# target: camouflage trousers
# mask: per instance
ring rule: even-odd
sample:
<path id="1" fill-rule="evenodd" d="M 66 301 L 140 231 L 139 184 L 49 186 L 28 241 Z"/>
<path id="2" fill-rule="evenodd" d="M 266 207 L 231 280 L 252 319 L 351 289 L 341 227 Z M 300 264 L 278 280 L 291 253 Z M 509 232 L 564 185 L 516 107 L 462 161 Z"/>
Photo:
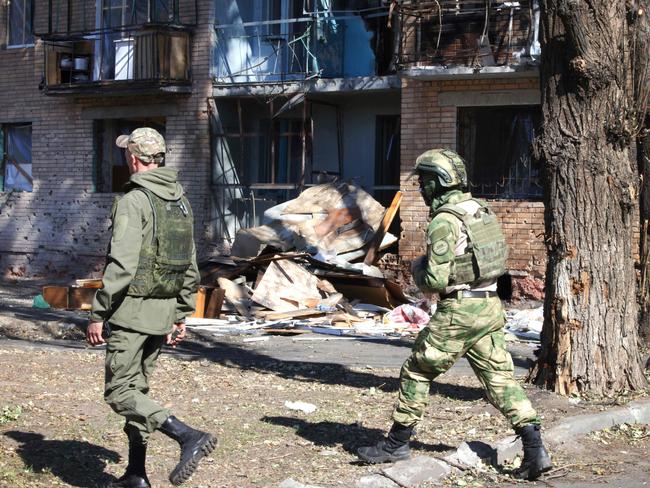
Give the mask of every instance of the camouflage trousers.
<path id="1" fill-rule="evenodd" d="M 125 418 L 125 425 L 124 430 L 128 437 L 146 443 L 151 433 L 161 426 L 171 413 L 149 398 L 149 379 L 152 374 L 155 364 L 165 340 L 165 335 L 150 335 L 112 325 L 112 331 L 107 341 L 107 348 L 105 364 L 105 399 L 115 412 Z"/>
<path id="2" fill-rule="evenodd" d="M 539 418 L 522 388 L 515 379 L 512 359 L 505 346 L 503 327 L 505 322 L 503 309 L 499 297 L 489 298 L 452 298 L 439 301 L 437 310 L 427 327 L 422 330 L 415 341 L 411 355 L 401 368 L 398 404 L 393 413 L 393 420 L 399 424 L 412 427 L 420 421 L 428 403 L 430 385 L 432 380 L 449 369 L 464 354 L 486 391 L 489 401 L 507 417 L 513 427 L 541 423 Z"/>

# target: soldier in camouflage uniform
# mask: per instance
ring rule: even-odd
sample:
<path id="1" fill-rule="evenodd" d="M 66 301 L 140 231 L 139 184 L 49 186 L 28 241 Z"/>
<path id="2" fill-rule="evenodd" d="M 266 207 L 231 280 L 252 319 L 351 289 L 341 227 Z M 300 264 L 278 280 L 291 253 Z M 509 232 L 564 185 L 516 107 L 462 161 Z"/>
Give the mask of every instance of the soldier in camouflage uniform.
<path id="1" fill-rule="evenodd" d="M 194 311 L 199 276 L 193 234 L 193 220 L 191 208 L 177 179 L 177 171 L 163 167 L 166 148 L 164 138 L 152 128 L 138 128 L 129 135 L 120 136 L 115 144 L 124 149 L 131 176 L 125 188 L 125 195 L 115 201 L 112 211 L 112 233 L 102 287 L 95 295 L 86 339 L 92 345 L 107 343 L 105 370 L 105 399 L 115 412 L 125 417 L 125 430 L 129 443 L 129 459 L 125 475 L 107 486 L 114 488 L 150 488 L 145 467 L 147 442 L 152 432 L 159 430 L 180 444 L 180 460 L 170 475 L 170 481 L 176 485 L 186 481 L 195 470 L 201 458 L 212 451 L 216 444 L 216 438 L 210 434 L 189 427 L 150 399 L 148 382 L 161 349 L 165 343 L 175 346 L 185 337 L 184 319 Z"/>
<path id="2" fill-rule="evenodd" d="M 439 293 L 441 297 L 435 314 L 416 339 L 411 355 L 403 365 L 400 376 L 399 398 L 393 414 L 394 423 L 387 437 L 374 446 L 358 448 L 360 459 L 373 463 L 397 461 L 411 456 L 408 443 L 414 428 L 421 420 L 427 404 L 432 380 L 449 369 L 464 354 L 485 389 L 490 402 L 506 416 L 523 442 L 524 456 L 521 467 L 515 474 L 519 478 L 534 479 L 551 468 L 551 463 L 540 437 L 540 419 L 522 388 L 515 379 L 512 358 L 506 349 L 503 330 L 506 318 L 497 294 L 496 279 L 506 272 L 507 246 L 496 217 L 483 202 L 462 191 L 468 185 L 464 161 L 454 151 L 435 149 L 426 152 L 417 159 L 414 173 L 418 174 L 421 193 L 430 210 L 431 221 L 427 230 L 427 254 L 413 262 L 412 271 L 415 282 L 422 291 Z"/>

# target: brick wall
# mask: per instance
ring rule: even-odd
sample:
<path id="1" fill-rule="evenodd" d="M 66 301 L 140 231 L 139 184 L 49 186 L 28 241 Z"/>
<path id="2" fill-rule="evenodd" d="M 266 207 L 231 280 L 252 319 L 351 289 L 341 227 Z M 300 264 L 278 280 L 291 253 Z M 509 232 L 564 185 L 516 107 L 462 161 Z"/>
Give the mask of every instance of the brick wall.
<path id="1" fill-rule="evenodd" d="M 439 81 L 420 81 L 416 79 L 404 79 L 402 86 L 401 171 L 401 185 L 404 191 L 404 197 L 400 212 L 402 228 L 399 252 L 403 259 L 411 259 L 425 253 L 425 232 L 427 224 L 428 211 L 418 191 L 416 178 L 407 178 L 418 155 L 431 148 L 446 147 L 457 149 L 456 143 L 457 129 L 457 106 L 440 106 L 438 100 L 440 92 L 461 91 L 485 91 L 489 92 L 510 91 L 516 96 L 517 90 L 538 89 L 538 80 L 534 78 L 516 79 L 490 79 Z M 497 200 L 491 202 L 491 206 L 501 219 L 510 249 L 509 268 L 536 277 L 543 277 L 546 260 L 543 240 L 544 228 L 544 208 L 541 202 Z"/>
<path id="2" fill-rule="evenodd" d="M 167 165 L 181 171 L 181 181 L 194 208 L 197 240 L 200 253 L 205 247 L 209 200 L 208 196 L 210 168 L 207 102 L 212 87 L 209 72 L 211 50 L 212 0 L 199 0 L 199 23 L 194 34 L 192 49 L 193 90 L 191 96 L 57 96 L 45 96 L 39 88 L 44 72 L 44 45 L 37 39 L 35 47 L 15 49 L 0 49 L 0 123 L 32 122 L 33 192 L 0 192 L 0 270 L 5 276 L 60 275 L 89 276 L 101 270 L 108 237 L 108 216 L 115 194 L 93 192 L 93 120 L 84 117 L 84 110 L 93 107 L 123 107 L 174 102 L 179 109 L 165 120 L 169 150 Z M 36 32 L 44 32 L 47 28 L 47 0 L 37 0 L 35 14 Z M 6 39 L 7 1 L 0 0 L 0 39 Z M 191 7 L 195 0 L 185 0 Z"/>

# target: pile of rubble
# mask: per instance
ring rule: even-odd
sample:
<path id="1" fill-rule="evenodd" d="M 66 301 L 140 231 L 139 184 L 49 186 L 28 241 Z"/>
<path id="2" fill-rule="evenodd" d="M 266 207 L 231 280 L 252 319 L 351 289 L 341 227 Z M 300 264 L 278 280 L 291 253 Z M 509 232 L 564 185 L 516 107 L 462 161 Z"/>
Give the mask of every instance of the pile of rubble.
<path id="1" fill-rule="evenodd" d="M 411 304 L 398 285 L 385 277 L 374 264 L 380 251 L 394 244 L 398 239 L 387 231 L 399 207 L 401 193 L 397 194 L 391 206 L 387 210 L 362 189 L 348 183 L 331 183 L 308 188 L 297 198 L 267 210 L 264 215 L 264 226 L 239 230 L 232 246 L 231 255 L 216 257 L 201 265 L 202 282 L 197 303 L 197 314 L 188 321 L 188 326 L 218 332 L 246 332 L 259 329 L 265 332 L 279 334 L 297 334 L 309 331 L 336 335 L 353 334 L 399 334 L 416 332 L 428 322 L 429 316 L 423 309 Z"/>

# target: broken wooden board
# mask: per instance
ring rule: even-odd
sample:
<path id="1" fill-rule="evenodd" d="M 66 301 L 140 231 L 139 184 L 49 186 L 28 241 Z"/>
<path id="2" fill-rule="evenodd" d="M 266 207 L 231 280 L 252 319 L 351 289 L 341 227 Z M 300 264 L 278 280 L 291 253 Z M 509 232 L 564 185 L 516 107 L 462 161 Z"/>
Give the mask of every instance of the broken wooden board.
<path id="1" fill-rule="evenodd" d="M 345 275 L 342 273 L 326 273 L 324 276 L 333 284 L 335 288 L 349 300 L 359 300 L 364 303 L 377 305 L 382 307 L 393 308 L 409 301 L 397 284 L 385 279 L 351 275 Z"/>
<path id="2" fill-rule="evenodd" d="M 98 289 L 73 286 L 69 288 L 68 308 L 80 310 L 91 310 L 94 297 Z"/>
<path id="3" fill-rule="evenodd" d="M 376 260 L 377 260 L 379 251 L 382 241 L 399 209 L 402 198 L 402 191 L 397 191 L 390 206 L 386 211 L 384 215 L 381 223 L 375 234 L 367 246 L 367 254 L 364 260 L 364 264 L 369 265 L 373 265 Z"/>
<path id="4" fill-rule="evenodd" d="M 252 303 L 247 289 L 242 286 L 237 284 L 226 278 L 218 278 L 219 287 L 224 290 L 226 300 L 233 305 L 238 313 L 243 316 L 249 318 L 251 317 L 251 307 Z"/>
<path id="5" fill-rule="evenodd" d="M 102 288 L 103 283 L 102 279 L 76 279 L 75 282 L 76 286 L 86 288 L 92 288 L 97 289 Z"/>
<path id="6" fill-rule="evenodd" d="M 42 293 L 43 297 L 48 304 L 53 308 L 62 309 L 67 309 L 69 304 L 68 298 L 69 294 L 69 290 L 67 286 L 44 286 L 42 289 Z"/>
<path id="7" fill-rule="evenodd" d="M 264 318 L 269 321 L 278 320 L 285 320 L 289 319 L 300 318 L 315 317 L 325 315 L 325 312 L 320 311 L 315 309 L 299 309 L 301 310 L 296 310 L 284 312 L 268 312 L 264 314 Z"/>
<path id="8" fill-rule="evenodd" d="M 283 251 L 289 250 L 293 245 L 292 232 L 279 226 L 262 225 L 258 227 L 240 229 L 237 233 L 231 249 L 231 255 L 242 258 L 251 258 L 259 255 L 263 248 L 270 245 Z"/>
<path id="9" fill-rule="evenodd" d="M 280 312 L 295 310 L 302 308 L 305 301 L 311 299 L 320 300 L 321 296 L 318 287 L 318 278 L 299 265 L 289 260 L 271 262 L 255 290 L 252 299 L 256 302 L 272 310 Z"/>
<path id="10" fill-rule="evenodd" d="M 204 318 L 206 298 L 206 294 L 207 292 L 205 286 L 199 286 L 197 292 L 195 304 L 195 310 L 191 317 L 196 318 Z"/>
<path id="11" fill-rule="evenodd" d="M 225 296 L 225 290 L 220 288 L 216 288 L 211 291 L 207 304 L 205 314 L 204 314 L 206 318 L 219 318 L 222 309 L 223 303 Z"/>

